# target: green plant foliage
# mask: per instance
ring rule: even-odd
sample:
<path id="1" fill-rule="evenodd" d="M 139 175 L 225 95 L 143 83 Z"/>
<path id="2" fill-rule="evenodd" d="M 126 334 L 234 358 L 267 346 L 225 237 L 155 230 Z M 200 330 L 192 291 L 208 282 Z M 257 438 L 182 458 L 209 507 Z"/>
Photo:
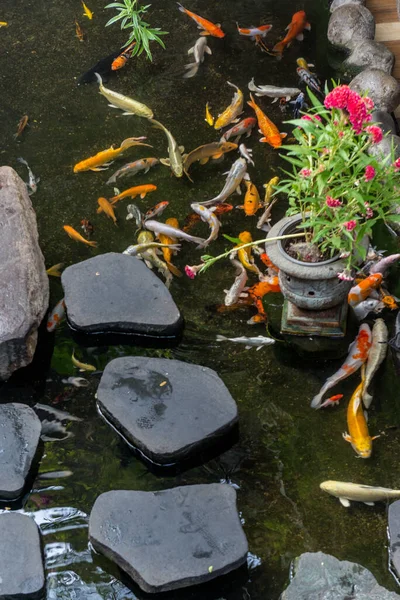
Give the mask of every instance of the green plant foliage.
<path id="1" fill-rule="evenodd" d="M 112 2 L 104 8 L 115 8 L 118 13 L 106 23 L 106 27 L 120 21 L 121 23 L 121 30 L 131 30 L 129 38 L 123 47 L 126 47 L 136 42 L 132 52 L 132 56 L 138 56 L 145 52 L 149 60 L 152 60 L 152 55 L 150 49 L 150 42 L 155 41 L 165 49 L 165 45 L 160 36 L 168 34 L 168 32 L 162 31 L 158 28 L 152 28 L 149 23 L 145 22 L 142 18 L 148 10 L 151 5 L 142 6 L 138 4 L 138 0 L 124 0 L 121 2 Z"/>

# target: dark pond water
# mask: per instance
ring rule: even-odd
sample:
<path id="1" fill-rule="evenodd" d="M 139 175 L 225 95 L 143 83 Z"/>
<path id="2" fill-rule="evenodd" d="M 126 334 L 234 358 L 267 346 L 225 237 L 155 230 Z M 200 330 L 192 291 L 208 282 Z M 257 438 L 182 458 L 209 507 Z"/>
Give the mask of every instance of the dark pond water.
<path id="1" fill-rule="evenodd" d="M 346 404 L 331 411 L 312 412 L 308 402 L 339 363 L 302 360 L 283 344 L 257 351 L 215 343 L 215 335 L 256 335 L 265 333 L 265 328 L 247 326 L 248 312 L 217 314 L 208 307 L 223 301 L 223 289 L 229 287 L 233 276 L 230 266 L 222 262 L 196 280 L 175 279 L 170 291 L 185 317 L 186 327 L 182 344 L 170 351 L 121 346 L 81 349 L 80 356 L 101 370 L 112 357 L 134 354 L 170 357 L 211 367 L 217 371 L 238 403 L 240 414 L 240 443 L 219 459 L 175 477 L 156 477 L 143 466 L 96 413 L 95 396 L 99 376 L 90 377 L 90 387 L 62 398 L 62 378 L 76 373 L 69 358 L 74 344 L 65 325 L 53 336 L 43 332 L 39 353 L 33 366 L 0 388 L 1 401 L 37 402 L 64 410 L 83 420 L 68 423 L 69 439 L 46 443 L 39 471 L 72 471 L 68 479 L 35 480 L 32 493 L 24 498 L 23 509 L 34 517 L 43 532 L 48 585 L 47 598 L 123 599 L 143 598 L 137 590 L 129 590 L 112 564 L 91 552 L 87 540 L 88 515 L 98 494 L 113 489 L 156 490 L 186 484 L 217 482 L 229 475 L 239 487 L 238 504 L 251 552 L 262 560 L 243 582 L 229 579 L 203 598 L 276 600 L 287 580 L 291 560 L 301 552 L 323 550 L 343 559 L 356 561 L 371 569 L 381 584 L 396 589 L 387 569 L 386 508 L 358 505 L 346 510 L 319 490 L 321 480 L 336 479 L 395 487 L 400 486 L 398 385 L 389 359 L 380 378 L 370 416 L 370 431 L 386 433 L 375 444 L 374 456 L 368 461 L 357 460 L 340 434 L 346 429 Z M 105 184 L 111 172 L 72 174 L 73 164 L 130 136 L 148 135 L 155 156 L 166 156 L 165 136 L 150 129 L 146 121 L 110 109 L 95 84 L 77 87 L 75 79 L 97 61 L 122 45 L 125 39 L 117 27 L 103 28 L 110 15 L 100 0 L 88 1 L 94 15 L 92 22 L 84 18 L 79 0 L 2 0 L 0 18 L 9 22 L 9 28 L 0 29 L 0 83 L 1 163 L 11 165 L 26 179 L 26 172 L 16 159 L 22 155 L 42 181 L 32 200 L 38 219 L 41 245 L 48 267 L 61 261 L 69 265 L 103 252 L 123 250 L 134 241 L 132 222 L 125 220 L 127 201 L 117 207 L 118 228 L 96 211 L 96 200 L 112 191 Z M 193 0 L 187 7 L 221 24 L 228 34 L 224 40 L 208 39 L 212 50 L 196 79 L 182 80 L 183 65 L 188 62 L 187 51 L 198 38 L 195 24 L 179 12 L 173 0 L 154 0 L 148 20 L 168 31 L 165 50 L 154 47 L 154 62 L 133 59 L 107 86 L 145 102 L 188 150 L 219 138 L 203 119 L 206 100 L 217 114 L 229 103 L 232 95 L 227 79 L 245 90 L 252 75 L 258 84 L 297 85 L 295 58 L 303 56 L 322 73 L 327 73 L 325 39 L 328 10 L 325 1 L 222 0 L 218 3 Z M 232 160 L 230 156 L 221 164 L 192 167 L 195 184 L 173 178 L 164 166 L 131 179 L 133 185 L 144 182 L 157 184 L 159 190 L 138 203 L 143 210 L 164 199 L 171 201 L 164 218 L 175 216 L 182 222 L 191 201 L 209 198 L 220 190 Z M 278 62 L 235 33 L 235 20 L 243 26 L 272 23 L 269 43 L 280 38 L 294 11 L 304 8 L 314 28 L 303 43 L 296 42 Z M 256 168 L 249 171 L 258 187 L 279 172 L 279 154 L 259 143 L 254 134 L 248 145 L 254 148 Z M 71 241 L 61 228 L 66 223 L 78 229 L 82 217 L 94 223 L 97 251 Z M 246 218 L 240 210 L 224 216 L 222 232 L 235 236 L 245 228 L 256 235 L 255 218 Z M 199 263 L 199 252 L 185 244 L 177 265 Z M 30 124 L 19 143 L 12 138 L 21 115 L 29 114 Z M 260 104 L 277 124 L 284 118 L 278 106 L 265 99 Z M 63 296 L 60 281 L 51 278 L 51 306 Z M 74 18 L 78 18 L 88 38 L 81 44 L 75 36 Z M 341 391 L 349 396 L 356 385 L 356 376 L 343 384 Z M 227 244 L 222 238 L 210 247 L 214 255 L 223 251 Z M 135 148 L 125 155 L 128 160 L 150 155 Z M 193 598 L 193 590 L 167 597 Z M 195 235 L 205 235 L 208 227 L 199 224 Z M 279 310 L 282 298 L 278 295 L 270 302 Z M 286 207 L 278 206 L 273 218 L 280 218 Z"/>

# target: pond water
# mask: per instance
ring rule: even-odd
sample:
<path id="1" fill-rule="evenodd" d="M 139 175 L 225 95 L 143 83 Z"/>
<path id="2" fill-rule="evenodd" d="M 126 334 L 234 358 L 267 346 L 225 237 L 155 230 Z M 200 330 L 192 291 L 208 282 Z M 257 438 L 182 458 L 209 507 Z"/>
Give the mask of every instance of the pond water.
<path id="1" fill-rule="evenodd" d="M 98 494 L 113 489 L 159 490 L 179 485 L 216 482 L 228 477 L 239 486 L 238 504 L 251 551 L 262 563 L 250 570 L 250 579 L 238 582 L 228 578 L 206 597 L 226 599 L 276 600 L 287 581 L 291 559 L 303 552 L 321 550 L 364 565 L 372 571 L 382 585 L 397 589 L 387 569 L 386 506 L 354 505 L 348 510 L 318 489 L 321 480 L 336 479 L 392 487 L 400 487 L 399 441 L 400 407 L 396 391 L 398 387 L 390 357 L 379 380 L 370 415 L 371 434 L 384 433 L 375 443 L 373 456 L 369 461 L 358 460 L 341 435 L 346 428 L 346 403 L 330 411 L 311 411 L 308 402 L 340 362 L 306 361 L 283 344 L 248 351 L 241 346 L 215 344 L 216 333 L 231 336 L 265 334 L 265 326 L 248 326 L 249 311 L 218 314 L 211 307 L 223 301 L 223 291 L 234 280 L 230 263 L 222 262 L 195 280 L 175 278 L 170 290 L 186 321 L 183 340 L 177 348 L 166 350 L 121 346 L 81 349 L 78 355 L 102 370 L 112 357 L 134 354 L 175 358 L 215 368 L 238 403 L 240 418 L 240 442 L 230 451 L 212 462 L 174 477 L 153 476 L 97 414 L 94 397 L 100 376 L 90 377 L 90 387 L 60 396 L 66 389 L 61 378 L 77 374 L 70 359 L 74 344 L 65 324 L 53 336 L 43 331 L 35 363 L 0 388 L 1 401 L 37 402 L 67 411 L 83 420 L 68 423 L 69 439 L 46 443 L 39 471 L 72 471 L 72 476 L 47 481 L 37 478 L 21 509 L 34 517 L 43 532 L 47 579 L 47 598 L 130 599 L 144 597 L 136 588 L 128 589 L 115 566 L 90 551 L 87 541 L 88 515 Z M 70 265 L 105 251 L 121 252 L 135 240 L 133 223 L 125 220 L 127 201 L 117 206 L 118 227 L 96 211 L 96 199 L 113 191 L 105 184 L 112 171 L 73 174 L 73 164 L 130 136 L 146 135 L 154 150 L 132 149 L 119 164 L 144 156 L 166 157 L 166 136 L 150 128 L 147 121 L 110 109 L 95 84 L 76 86 L 77 77 L 126 41 L 118 26 L 103 28 L 111 13 L 100 0 L 89 0 L 93 21 L 84 18 L 79 0 L 2 0 L 0 18 L 9 22 L 9 27 L 0 30 L 0 121 L 2 125 L 1 163 L 14 167 L 26 181 L 26 169 L 15 160 L 21 155 L 41 179 L 37 193 L 32 198 L 47 267 L 60 262 Z M 319 0 L 292 1 L 252 0 L 191 1 L 187 8 L 223 25 L 226 39 L 208 39 L 213 52 L 194 79 L 181 78 L 188 51 L 198 37 L 194 22 L 180 13 L 172 0 L 153 0 L 148 21 L 170 32 L 165 38 L 166 50 L 154 46 L 154 63 L 135 58 L 107 83 L 109 87 L 145 102 L 188 150 L 219 138 L 203 119 L 207 100 L 216 114 L 230 102 L 232 90 L 225 82 L 232 81 L 244 91 L 253 75 L 257 84 L 298 86 L 295 59 L 303 55 L 322 74 L 327 74 L 325 35 L 329 6 Z M 164 166 L 130 179 L 131 185 L 155 183 L 159 191 L 137 202 L 144 211 L 163 199 L 171 203 L 162 218 L 177 217 L 181 224 L 190 210 L 190 202 L 208 199 L 220 191 L 232 160 L 230 155 L 220 164 L 192 167 L 193 183 L 173 178 Z M 304 8 L 313 27 L 303 43 L 296 42 L 279 62 L 236 34 L 235 20 L 242 26 L 272 23 L 268 43 L 279 40 L 294 11 Z M 254 149 L 255 167 L 248 170 L 258 187 L 278 173 L 283 164 L 276 151 L 259 143 L 255 132 L 247 144 Z M 61 228 L 67 223 L 78 229 L 82 218 L 88 218 L 94 224 L 98 250 L 74 243 Z M 223 216 L 222 232 L 236 237 L 244 228 L 256 235 L 255 220 L 236 210 Z M 176 262 L 179 267 L 199 263 L 199 251 L 186 244 Z M 278 105 L 263 98 L 262 107 L 277 124 L 285 118 Z M 27 113 L 31 123 L 18 143 L 13 138 L 19 119 Z M 63 296 L 60 281 L 51 277 L 51 306 Z M 355 375 L 340 386 L 347 398 L 358 381 Z M 228 246 L 222 237 L 208 249 L 216 256 Z M 75 17 L 84 29 L 87 39 L 81 44 L 75 36 Z M 186 590 L 167 598 L 192 598 L 196 592 Z M 274 294 L 271 309 L 280 310 L 282 296 Z M 195 235 L 207 236 L 207 225 L 196 225 Z M 273 214 L 279 219 L 286 208 L 282 202 Z"/>

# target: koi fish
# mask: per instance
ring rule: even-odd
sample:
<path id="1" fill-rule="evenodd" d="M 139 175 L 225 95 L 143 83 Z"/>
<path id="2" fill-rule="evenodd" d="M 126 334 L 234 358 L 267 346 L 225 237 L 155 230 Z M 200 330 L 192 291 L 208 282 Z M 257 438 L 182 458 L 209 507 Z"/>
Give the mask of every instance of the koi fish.
<path id="1" fill-rule="evenodd" d="M 55 328 L 59 325 L 61 321 L 65 316 L 65 312 L 66 310 L 64 298 L 62 298 L 56 305 L 52 311 L 48 318 L 46 327 L 48 332 L 53 332 Z"/>
<path id="2" fill-rule="evenodd" d="M 128 197 L 134 198 L 139 195 L 141 199 L 145 198 L 147 194 L 157 190 L 157 186 L 152 184 L 144 184 L 146 185 L 135 186 L 130 188 L 111 198 L 110 201 L 112 205 L 121 200 Z"/>
<path id="3" fill-rule="evenodd" d="M 102 170 L 106 170 L 116 157 L 129 148 L 135 146 L 150 146 L 141 142 L 147 138 L 143 137 L 124 139 L 119 148 L 115 148 L 112 146 L 106 150 L 100 151 L 95 155 L 76 164 L 73 169 L 74 173 L 82 172 L 90 170 L 97 172 Z"/>
<path id="4" fill-rule="evenodd" d="M 184 67 L 187 71 L 184 76 L 184 78 L 189 78 L 194 77 L 197 73 L 200 66 L 203 62 L 205 53 L 212 54 L 211 49 L 207 46 L 207 37 L 200 37 L 192 48 L 189 49 L 188 54 L 193 54 L 195 62 L 188 64 Z"/>
<path id="5" fill-rule="evenodd" d="M 184 13 L 185 13 L 196 22 L 198 29 L 203 29 L 199 34 L 203 36 L 210 35 L 214 37 L 221 38 L 225 37 L 225 34 L 222 30 L 220 24 L 214 24 L 211 22 L 184 8 L 181 3 L 177 2 L 179 10 Z"/>
<path id="6" fill-rule="evenodd" d="M 260 142 L 268 143 L 270 145 L 275 149 L 280 147 L 282 144 L 282 139 L 286 137 L 288 133 L 280 133 L 276 126 L 265 114 L 258 106 L 255 102 L 253 97 L 251 93 L 250 95 L 251 101 L 248 101 L 248 105 L 252 107 L 256 114 L 258 122 L 259 128 L 259 132 L 265 136 L 260 139 Z"/>
<path id="7" fill-rule="evenodd" d="M 108 200 L 106 198 L 100 197 L 98 200 L 99 207 L 97 210 L 98 213 L 103 212 L 111 219 L 112 219 L 115 225 L 117 225 L 117 221 L 114 210 L 112 206 Z"/>
<path id="8" fill-rule="evenodd" d="M 187 232 L 193 227 L 195 223 L 199 222 L 201 219 L 199 214 L 194 213 L 190 213 L 185 219 L 184 224 L 183 231 Z M 213 211 L 215 216 L 219 216 L 233 210 L 233 205 L 226 203 L 222 203 L 215 206 Z"/>
<path id="9" fill-rule="evenodd" d="M 149 231 L 141 231 L 138 236 L 138 245 L 148 245 L 147 249 L 141 251 L 137 254 L 137 258 L 144 260 L 147 267 L 151 269 L 154 267 L 162 274 L 165 279 L 165 284 L 168 289 L 172 281 L 172 276 L 167 264 L 159 258 L 154 247 L 149 246 L 153 242 L 154 244 L 154 235 Z M 123 252 L 127 254 L 127 251 Z"/>
<path id="10" fill-rule="evenodd" d="M 199 161 L 201 165 L 206 164 L 210 159 L 217 160 L 224 156 L 227 153 L 237 149 L 237 144 L 229 142 L 221 141 L 219 142 L 214 142 L 200 146 L 187 154 L 184 158 L 183 167 L 186 174 L 190 179 L 188 173 L 190 168 L 193 163 Z"/>
<path id="11" fill-rule="evenodd" d="M 384 295 L 382 298 L 382 302 L 385 307 L 391 310 L 396 310 L 399 308 L 397 303 L 394 297 L 389 295 Z"/>
<path id="12" fill-rule="evenodd" d="M 284 87 L 270 86 L 272 85 L 257 86 L 255 85 L 254 78 L 252 78 L 248 85 L 249 90 L 255 93 L 256 96 L 266 96 L 274 99 L 273 103 L 277 101 L 280 98 L 284 97 L 288 101 L 294 96 L 298 95 L 302 91 L 297 88 Z"/>
<path id="13" fill-rule="evenodd" d="M 257 314 L 252 317 L 247 323 L 252 325 L 259 323 L 266 322 L 268 318 L 264 308 L 262 300 L 264 296 L 271 292 L 280 292 L 280 288 L 279 281 L 277 276 L 272 276 L 266 280 L 259 282 L 247 290 L 248 295 L 251 302 L 257 310 Z"/>
<path id="14" fill-rule="evenodd" d="M 272 208 L 277 201 L 277 199 L 271 200 L 274 187 L 279 183 L 279 177 L 273 177 L 269 182 L 262 185 L 265 189 L 264 206 L 265 209 L 264 212 L 258 220 L 256 225 L 257 229 L 263 230 L 269 224 Z"/>
<path id="15" fill-rule="evenodd" d="M 278 267 L 275 266 L 270 259 L 267 253 L 263 253 L 260 255 L 260 259 L 267 268 L 273 271 L 278 272 L 280 272 L 279 271 Z"/>
<path id="16" fill-rule="evenodd" d="M 235 190 L 239 193 L 241 193 L 240 184 L 247 173 L 247 164 L 245 159 L 239 158 L 234 162 L 229 171 L 227 177 L 225 184 L 221 192 L 215 197 L 211 200 L 198 203 L 207 206 L 224 202 Z"/>
<path id="17" fill-rule="evenodd" d="M 236 250 L 237 255 L 240 262 L 246 270 L 256 273 L 258 275 L 260 275 L 260 271 L 255 263 L 251 253 L 251 247 L 241 248 L 242 244 L 247 244 L 253 241 L 252 235 L 248 231 L 243 231 L 238 236 L 241 242 L 242 243 L 235 246 L 234 250 Z"/>
<path id="18" fill-rule="evenodd" d="M 360 303 L 353 307 L 353 311 L 356 317 L 359 321 L 363 320 L 370 312 L 378 313 L 382 311 L 385 306 L 383 302 L 382 302 L 377 299 L 368 298 Z"/>
<path id="19" fill-rule="evenodd" d="M 291 22 L 286 28 L 288 32 L 284 38 L 284 39 L 277 43 L 271 51 L 279 56 L 277 57 L 281 57 L 285 48 L 290 46 L 290 45 L 294 39 L 301 41 L 304 39 L 303 29 L 311 30 L 311 25 L 307 21 L 306 13 L 302 9 L 293 15 Z"/>
<path id="20" fill-rule="evenodd" d="M 96 367 L 90 364 L 84 363 L 80 361 L 76 358 L 74 353 L 74 349 L 73 349 L 71 358 L 72 362 L 75 367 L 80 369 L 80 371 L 96 371 Z"/>
<path id="21" fill-rule="evenodd" d="M 134 49 L 136 45 L 136 41 L 135 41 L 129 45 L 121 54 L 114 59 L 111 65 L 111 70 L 114 71 L 118 70 L 124 67 L 126 63 L 132 56 Z"/>
<path id="22" fill-rule="evenodd" d="M 77 85 L 89 83 L 97 81 L 96 73 L 102 76 L 105 82 L 108 76 L 113 72 L 111 67 L 113 62 L 120 54 L 120 48 L 109 55 L 105 57 L 100 59 L 95 65 L 78 78 Z"/>
<path id="23" fill-rule="evenodd" d="M 162 201 L 157 204 L 146 212 L 143 219 L 144 222 L 157 216 L 162 214 L 167 207 L 168 207 L 169 203 L 168 201 Z"/>
<path id="24" fill-rule="evenodd" d="M 246 134 L 246 138 L 250 136 L 253 129 L 257 122 L 257 120 L 253 117 L 249 117 L 241 121 L 236 125 L 224 133 L 220 141 L 228 141 L 232 137 L 236 136 L 234 140 L 237 144 L 242 135 Z"/>
<path id="25" fill-rule="evenodd" d="M 245 181 L 245 186 L 246 184 L 247 189 L 244 200 L 244 205 L 236 207 L 240 209 L 243 209 L 246 216 L 251 216 L 255 215 L 257 211 L 261 208 L 260 196 L 256 187 L 251 181 Z"/>
<path id="26" fill-rule="evenodd" d="M 87 219 L 82 219 L 81 222 L 81 227 L 86 235 L 89 237 L 93 234 L 94 230 L 94 228 L 91 222 Z"/>
<path id="27" fill-rule="evenodd" d="M 372 329 L 372 343 L 368 356 L 365 369 L 365 374 L 363 378 L 362 394 L 362 398 L 364 405 L 367 409 L 370 407 L 373 397 L 373 396 L 368 393 L 368 388 L 375 374 L 386 357 L 388 345 L 388 329 L 383 319 L 379 318 L 375 322 Z"/>
<path id="28" fill-rule="evenodd" d="M 67 385 L 71 385 L 75 387 L 88 387 L 89 385 L 89 381 L 84 378 L 80 377 L 69 377 L 66 379 L 62 379 L 62 383 L 66 384 Z"/>
<path id="29" fill-rule="evenodd" d="M 272 25 L 263 25 L 258 27 L 248 28 L 240 28 L 236 22 L 238 32 L 240 35 L 248 37 L 254 41 L 257 37 L 261 38 L 265 38 L 268 33 L 272 28 Z"/>
<path id="30" fill-rule="evenodd" d="M 161 249 L 164 259 L 171 273 L 178 277 L 182 277 L 183 275 L 181 271 L 175 267 L 172 263 L 172 255 L 177 253 L 176 248 L 174 251 L 174 246 L 176 246 L 177 239 L 163 234 L 159 234 L 158 238 L 163 245 Z M 166 224 L 174 228 L 179 229 L 179 224 L 177 218 L 170 218 L 166 220 Z"/>
<path id="31" fill-rule="evenodd" d="M 107 88 L 103 85 L 101 76 L 96 72 L 96 78 L 99 84 L 99 93 L 103 95 L 109 102 L 110 107 L 116 108 L 124 111 L 122 115 L 136 115 L 143 118 L 152 119 L 153 117 L 153 111 L 144 104 L 129 97 L 111 90 Z"/>
<path id="32" fill-rule="evenodd" d="M 341 399 L 343 398 L 343 394 L 340 394 L 329 397 L 324 403 L 323 403 L 317 408 L 321 409 L 319 408 L 324 408 L 332 406 L 337 405 L 339 404 Z"/>
<path id="33" fill-rule="evenodd" d="M 241 344 L 245 344 L 245 348 L 248 349 L 254 347 L 258 350 L 267 345 L 271 345 L 275 343 L 275 340 L 261 335 L 254 337 L 248 337 L 242 336 L 240 337 L 230 338 L 220 335 L 216 335 L 216 341 L 228 341 Z"/>
<path id="34" fill-rule="evenodd" d="M 298 67 L 296 70 L 300 80 L 312 90 L 318 94 L 322 94 L 321 86 L 317 77 L 308 70 L 302 67 Z"/>
<path id="35" fill-rule="evenodd" d="M 129 204 L 127 207 L 128 216 L 127 214 L 126 219 L 127 220 L 135 219 L 136 226 L 140 228 L 143 219 L 142 214 L 139 208 L 134 204 Z"/>
<path id="36" fill-rule="evenodd" d="M 22 158 L 17 158 L 17 161 L 26 166 L 26 167 L 28 171 L 28 176 L 29 178 L 27 183 L 26 184 L 28 192 L 30 196 L 34 194 L 37 190 L 37 186 L 40 181 L 40 178 L 35 176 L 29 166 L 27 162 L 27 161 Z"/>
<path id="37" fill-rule="evenodd" d="M 169 130 L 166 128 L 159 122 L 151 118 L 150 120 L 153 125 L 156 129 L 161 129 L 165 134 L 167 138 L 168 142 L 168 147 L 169 159 L 160 159 L 161 164 L 170 167 L 173 174 L 178 178 L 182 177 L 184 171 L 183 166 L 183 161 L 182 154 L 184 151 L 184 146 L 179 146 Z"/>
<path id="38" fill-rule="evenodd" d="M 210 234 L 208 238 L 204 241 L 201 247 L 204 248 L 208 246 L 211 242 L 217 239 L 219 231 L 221 224 L 220 222 L 212 210 L 207 208 L 204 206 L 194 202 L 191 206 L 192 210 L 200 216 L 201 220 L 209 225 L 210 229 Z"/>
<path id="39" fill-rule="evenodd" d="M 239 152 L 242 157 L 247 161 L 247 163 L 251 164 L 255 167 L 255 164 L 252 158 L 253 154 L 253 153 L 252 149 L 247 148 L 245 144 L 243 142 L 239 147 Z"/>
<path id="40" fill-rule="evenodd" d="M 231 287 L 226 293 L 224 301 L 224 306 L 231 306 L 237 303 L 245 287 L 248 278 L 246 270 L 240 262 L 235 259 L 231 259 L 232 266 L 236 267 L 236 276 L 234 282 Z"/>
<path id="41" fill-rule="evenodd" d="M 380 286 L 382 282 L 383 277 L 381 273 L 374 273 L 363 280 L 358 284 L 350 289 L 348 296 L 348 302 L 350 306 L 355 306 L 362 301 L 366 299 L 370 295 L 372 291 Z"/>
<path id="42" fill-rule="evenodd" d="M 90 20 L 94 19 L 93 18 L 94 13 L 91 11 L 83 1 L 84 0 L 81 0 L 82 6 L 84 10 L 84 11 L 83 15 L 87 17 Z"/>
<path id="43" fill-rule="evenodd" d="M 358 335 L 351 345 L 350 344 L 348 355 L 344 363 L 338 371 L 328 378 L 318 394 L 312 399 L 311 406 L 313 408 L 319 408 L 324 394 L 339 382 L 353 374 L 366 362 L 371 345 L 371 332 L 370 327 L 366 324 L 362 324 L 359 329 Z"/>
<path id="44" fill-rule="evenodd" d="M 76 36 L 79 40 L 80 42 L 84 42 L 84 32 L 81 27 L 79 23 L 75 19 L 75 26 Z"/>
<path id="45" fill-rule="evenodd" d="M 76 241 L 82 242 L 83 243 L 92 247 L 97 247 L 97 242 L 93 241 L 89 241 L 79 234 L 75 229 L 68 225 L 64 225 L 63 228 L 70 238 Z"/>
<path id="46" fill-rule="evenodd" d="M 372 486 L 354 483 L 328 480 L 321 483 L 320 488 L 324 491 L 333 496 L 338 498 L 341 504 L 346 508 L 350 506 L 350 501 L 362 502 L 365 504 L 370 506 L 377 502 L 400 498 L 400 490 Z"/>
<path id="47" fill-rule="evenodd" d="M 116 179 L 128 175 L 134 175 L 143 170 L 145 174 L 154 166 L 160 163 L 159 159 L 151 157 L 145 158 L 129 163 L 128 163 L 119 169 L 108 179 L 107 184 L 112 184 L 116 183 Z"/>
<path id="48" fill-rule="evenodd" d="M 362 391 L 363 383 L 361 382 L 356 389 L 352 396 L 347 409 L 347 421 L 349 433 L 344 433 L 343 436 L 344 440 L 350 443 L 356 454 L 363 458 L 370 458 L 372 451 L 372 442 L 377 436 L 371 438 L 369 434 L 366 418 L 364 414 L 362 402 Z"/>
<path id="49" fill-rule="evenodd" d="M 236 90 L 230 105 L 219 115 L 215 123 L 214 128 L 218 130 L 230 124 L 230 123 L 238 121 L 237 116 L 243 112 L 243 101 L 244 99 L 243 94 L 237 86 L 233 84 L 228 81 L 227 84 L 232 87 Z"/>
<path id="50" fill-rule="evenodd" d="M 0 21 L 0 28 L 2 27 L 6 27 L 8 26 L 8 22 L 2 21 Z"/>
<path id="51" fill-rule="evenodd" d="M 205 121 L 212 127 L 214 124 L 214 118 L 211 114 L 209 108 L 209 104 L 207 101 L 205 111 Z"/>
<path id="52" fill-rule="evenodd" d="M 61 277 L 61 270 L 64 266 L 64 263 L 59 263 L 55 265 L 46 270 L 46 272 L 49 276 L 60 277 Z"/>
<path id="53" fill-rule="evenodd" d="M 301 118 L 300 117 L 300 111 L 301 111 L 307 106 L 305 100 L 305 95 L 302 91 L 296 98 L 294 101 L 288 103 L 293 105 L 293 115 L 295 119 Z"/>
<path id="54" fill-rule="evenodd" d="M 310 67 L 314 67 L 314 65 L 310 63 L 308 63 L 305 59 L 300 57 L 301 58 L 296 59 L 296 62 L 298 66 L 306 69 L 309 70 Z"/>
<path id="55" fill-rule="evenodd" d="M 400 254 L 392 254 L 379 260 L 372 265 L 369 270 L 369 275 L 379 273 L 384 275 L 389 267 L 400 259 Z"/>
<path id="56" fill-rule="evenodd" d="M 158 236 L 162 234 L 180 239 L 184 239 L 186 241 L 198 244 L 200 248 L 204 246 L 205 239 L 193 236 L 181 230 L 166 224 L 159 222 L 155 220 L 148 220 L 145 224 L 145 228 L 153 232 Z"/>
<path id="57" fill-rule="evenodd" d="M 16 139 L 21 136 L 21 135 L 25 129 L 28 124 L 29 117 L 27 116 L 29 115 L 25 115 L 23 116 L 22 116 L 18 124 L 18 126 L 16 134 L 14 134 L 14 139 Z"/>

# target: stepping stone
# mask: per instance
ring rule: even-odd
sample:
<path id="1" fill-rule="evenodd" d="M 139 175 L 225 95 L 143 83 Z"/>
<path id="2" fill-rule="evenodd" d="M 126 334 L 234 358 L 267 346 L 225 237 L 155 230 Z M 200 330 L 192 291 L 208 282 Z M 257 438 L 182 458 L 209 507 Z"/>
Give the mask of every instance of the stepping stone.
<path id="1" fill-rule="evenodd" d="M 158 338 L 176 338 L 183 328 L 183 319 L 168 290 L 161 280 L 137 258 L 117 253 L 107 253 L 70 266 L 62 274 L 62 285 L 64 289 L 68 322 L 72 328 L 83 333 L 99 334 L 104 333 L 119 333 Z"/>
<path id="2" fill-rule="evenodd" d="M 187 459 L 215 445 L 220 444 L 231 434 L 237 425 L 238 417 L 236 404 L 222 381 L 214 371 L 208 368 L 175 360 L 141 357 L 126 357 L 113 360 L 106 366 L 97 391 L 97 397 L 100 411 L 130 443 L 141 451 L 151 461 L 160 465 L 168 465 Z"/>
<path id="3" fill-rule="evenodd" d="M 44 571 L 43 567 L 40 536 L 39 530 L 33 519 L 20 513 L 2 513 L 0 517 L 0 600 L 22 599 L 31 600 L 42 598 L 42 594 L 45 584 Z"/>
<path id="4" fill-rule="evenodd" d="M 9 500 L 18 498 L 21 494 L 34 457 L 37 449 L 41 432 L 41 423 L 35 412 L 28 406 L 17 403 L 11 403 L 0 406 L 0 500 Z"/>
<path id="5" fill-rule="evenodd" d="M 236 492 L 231 486 L 222 484 L 207 484 L 186 486 L 155 492 L 129 491 L 110 491 L 99 496 L 94 504 L 89 521 L 89 538 L 95 549 L 102 553 L 124 570 L 145 592 L 156 593 L 202 583 L 234 570 L 245 563 L 248 547 L 236 507 Z"/>
<path id="6" fill-rule="evenodd" d="M 400 500 L 398 500 L 389 505 L 388 516 L 388 536 L 390 545 L 389 548 L 389 556 L 391 564 L 398 578 L 400 578 Z"/>

